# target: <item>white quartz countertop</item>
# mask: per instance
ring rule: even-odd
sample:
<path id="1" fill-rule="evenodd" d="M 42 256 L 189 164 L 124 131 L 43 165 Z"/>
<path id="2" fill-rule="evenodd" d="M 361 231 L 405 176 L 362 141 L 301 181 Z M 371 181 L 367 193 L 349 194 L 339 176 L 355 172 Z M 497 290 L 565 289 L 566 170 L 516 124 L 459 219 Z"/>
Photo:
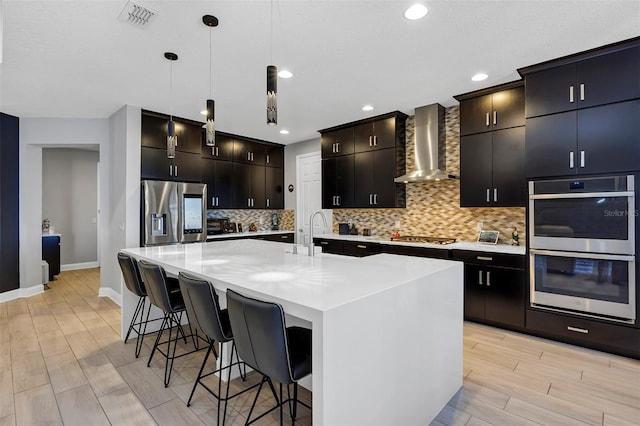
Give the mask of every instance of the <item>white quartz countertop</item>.
<path id="1" fill-rule="evenodd" d="M 297 254 L 292 254 L 293 245 L 252 239 L 239 239 L 226 241 L 178 245 L 132 248 L 122 250 L 139 259 L 145 259 L 163 266 L 169 273 L 176 274 L 180 271 L 186 271 L 210 280 L 223 291 L 229 288 L 248 290 L 257 297 L 263 295 L 322 312 L 416 280 L 448 268 L 462 268 L 461 262 L 446 260 L 384 254 L 360 258 L 318 253 L 313 257 L 307 256 L 305 248 L 300 247 Z"/>
<path id="2" fill-rule="evenodd" d="M 391 241 L 389 237 L 375 236 L 349 235 L 343 235 L 331 233 L 327 234 L 314 235 L 314 238 L 320 238 L 359 242 L 364 242 L 379 243 L 387 245 L 398 245 L 425 248 L 443 249 L 446 250 L 451 249 L 476 251 L 508 254 L 525 255 L 526 249 L 524 246 L 513 246 L 505 244 L 488 244 L 473 242 L 459 242 L 443 245 L 395 241 Z"/>
<path id="3" fill-rule="evenodd" d="M 265 235 L 280 235 L 289 233 L 293 233 L 295 231 L 281 230 L 276 231 L 270 230 L 264 230 L 260 231 L 248 232 L 250 231 L 239 233 L 225 233 L 213 235 L 208 235 L 207 240 L 225 239 L 232 238 L 245 238 L 254 236 Z"/>

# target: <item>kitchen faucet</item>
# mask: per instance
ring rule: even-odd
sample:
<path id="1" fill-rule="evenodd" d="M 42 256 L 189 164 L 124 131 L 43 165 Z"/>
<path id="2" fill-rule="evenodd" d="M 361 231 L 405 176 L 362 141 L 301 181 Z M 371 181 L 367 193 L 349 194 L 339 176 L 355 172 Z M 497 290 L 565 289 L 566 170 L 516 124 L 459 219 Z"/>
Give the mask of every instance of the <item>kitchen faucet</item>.
<path id="1" fill-rule="evenodd" d="M 327 220 L 324 214 L 321 210 L 318 210 L 311 214 L 310 221 L 309 220 L 310 228 L 309 238 L 308 251 L 308 255 L 310 256 L 314 256 L 313 230 L 313 222 L 315 218 L 316 215 L 320 215 L 322 219 L 324 227 L 324 231 L 326 232 L 327 224 Z"/>

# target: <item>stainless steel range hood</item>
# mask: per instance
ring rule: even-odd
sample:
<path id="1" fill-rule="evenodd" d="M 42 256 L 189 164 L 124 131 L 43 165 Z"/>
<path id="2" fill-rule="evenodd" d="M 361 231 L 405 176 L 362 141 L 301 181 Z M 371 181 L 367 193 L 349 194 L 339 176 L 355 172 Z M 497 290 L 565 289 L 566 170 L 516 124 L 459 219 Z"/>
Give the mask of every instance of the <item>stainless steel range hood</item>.
<path id="1" fill-rule="evenodd" d="M 433 104 L 416 108 L 414 121 L 415 125 L 414 140 L 414 170 L 394 179 L 395 183 L 407 183 L 421 181 L 449 179 L 456 178 L 456 176 L 449 174 L 445 171 L 446 166 L 445 131 L 445 110 L 443 106 L 439 104 Z"/>

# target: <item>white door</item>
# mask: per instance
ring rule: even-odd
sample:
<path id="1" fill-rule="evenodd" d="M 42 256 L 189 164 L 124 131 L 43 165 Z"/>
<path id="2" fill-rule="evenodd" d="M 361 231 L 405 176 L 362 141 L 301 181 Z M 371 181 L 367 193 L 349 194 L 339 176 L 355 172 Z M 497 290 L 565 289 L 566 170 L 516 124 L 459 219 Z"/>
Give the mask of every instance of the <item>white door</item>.
<path id="1" fill-rule="evenodd" d="M 315 153 L 300 155 L 296 157 L 296 167 L 297 185 L 298 189 L 296 207 L 296 224 L 297 234 L 296 243 L 307 246 L 309 242 L 309 220 L 312 213 L 321 209 L 321 190 L 322 186 L 321 181 L 321 156 L 319 151 Z M 321 218 L 317 218 L 314 222 L 314 236 L 325 232 Z M 328 222 L 328 227 L 327 232 L 330 232 L 331 226 L 331 210 L 325 211 Z"/>

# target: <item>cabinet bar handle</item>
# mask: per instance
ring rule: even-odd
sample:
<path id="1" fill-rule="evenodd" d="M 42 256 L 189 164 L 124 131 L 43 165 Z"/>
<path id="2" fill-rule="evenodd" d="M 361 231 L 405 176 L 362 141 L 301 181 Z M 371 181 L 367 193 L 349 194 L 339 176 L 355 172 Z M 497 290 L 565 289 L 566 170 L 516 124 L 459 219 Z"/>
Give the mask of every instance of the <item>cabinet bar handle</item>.
<path id="1" fill-rule="evenodd" d="M 340 151 L 340 144 L 338 141 L 336 144 L 336 152 L 339 153 Z"/>
<path id="2" fill-rule="evenodd" d="M 251 201 L 249 197 L 247 200 L 247 206 L 250 207 L 251 205 Z"/>
<path id="3" fill-rule="evenodd" d="M 377 146 L 377 136 L 374 135 L 373 138 L 373 142 L 374 146 Z"/>
<path id="4" fill-rule="evenodd" d="M 281 239 L 286 239 L 289 237 L 287 235 L 283 235 L 282 237 L 281 235 Z"/>
<path id="5" fill-rule="evenodd" d="M 266 155 L 266 163 L 269 164 L 270 162 L 270 156 L 268 155 Z"/>
<path id="6" fill-rule="evenodd" d="M 486 202 L 489 203 L 490 201 L 490 188 L 487 188 L 486 191 Z"/>
<path id="7" fill-rule="evenodd" d="M 486 125 L 487 127 L 490 126 L 490 117 L 489 117 L 490 115 L 488 111 L 486 114 Z"/>
<path id="8" fill-rule="evenodd" d="M 569 89 L 569 99 L 570 103 L 573 103 L 574 101 L 574 87 L 572 84 Z"/>
<path id="9" fill-rule="evenodd" d="M 497 125 L 497 111 L 494 110 L 493 115 L 493 125 Z"/>
<path id="10" fill-rule="evenodd" d="M 479 285 L 483 285 L 482 275 L 482 271 L 479 271 L 478 276 L 478 281 Z"/>
<path id="11" fill-rule="evenodd" d="M 328 242 L 326 241 L 321 241 L 320 244 L 323 245 L 328 245 Z"/>
<path id="12" fill-rule="evenodd" d="M 372 140 L 373 140 L 371 135 L 370 137 L 369 135 L 369 145 L 370 147 L 374 145 L 371 144 L 373 143 Z"/>
<path id="13" fill-rule="evenodd" d="M 489 286 L 491 285 L 490 278 L 490 271 L 487 271 L 486 275 L 487 279 L 487 284 L 485 285 Z"/>
<path id="14" fill-rule="evenodd" d="M 372 205 L 373 203 L 373 194 L 369 194 L 369 204 Z"/>
<path id="15" fill-rule="evenodd" d="M 490 261 L 494 260 L 493 259 L 492 257 L 484 256 L 477 256 L 477 260 Z"/>
<path id="16" fill-rule="evenodd" d="M 570 331 L 586 334 L 590 333 L 589 332 L 589 330 L 587 329 L 580 328 L 571 326 L 567 326 L 567 330 Z"/>
<path id="17" fill-rule="evenodd" d="M 497 188 L 494 188 L 494 202 L 497 202 L 497 195 L 498 191 Z"/>
<path id="18" fill-rule="evenodd" d="M 171 164 L 169 167 L 169 175 L 172 176 L 173 176 L 173 167 Z"/>
<path id="19" fill-rule="evenodd" d="M 219 147 L 215 147 L 216 156 L 219 156 Z"/>
<path id="20" fill-rule="evenodd" d="M 215 201 L 215 197 L 212 197 L 212 203 L 211 203 L 214 207 L 216 205 Z"/>
<path id="21" fill-rule="evenodd" d="M 378 194 L 376 194 L 378 193 L 374 194 L 374 204 L 377 205 L 377 198 Z"/>
<path id="22" fill-rule="evenodd" d="M 584 168 L 585 166 L 585 152 L 586 151 L 582 150 L 580 152 L 580 167 Z"/>
<path id="23" fill-rule="evenodd" d="M 365 249 L 368 247 L 365 245 L 358 245 L 356 247 L 361 249 Z"/>
<path id="24" fill-rule="evenodd" d="M 219 197 L 216 197 L 216 206 L 219 206 Z"/>
<path id="25" fill-rule="evenodd" d="M 341 204 L 341 196 L 337 196 L 337 205 L 340 206 Z"/>
<path id="26" fill-rule="evenodd" d="M 570 169 L 573 169 L 574 167 L 574 153 L 572 150 L 569 154 L 569 165 Z"/>
<path id="27" fill-rule="evenodd" d="M 584 84 L 580 84 L 580 100 L 583 101 L 585 100 L 585 86 Z"/>
<path id="28" fill-rule="evenodd" d="M 211 155 L 213 156 L 217 155 L 215 153 L 215 147 L 211 147 Z"/>
<path id="29" fill-rule="evenodd" d="M 270 207 L 270 200 L 268 197 L 266 200 L 266 206 L 269 207 Z"/>
<path id="30" fill-rule="evenodd" d="M 178 174 L 178 167 L 176 164 L 174 167 L 174 176 L 176 176 L 177 178 Z"/>

